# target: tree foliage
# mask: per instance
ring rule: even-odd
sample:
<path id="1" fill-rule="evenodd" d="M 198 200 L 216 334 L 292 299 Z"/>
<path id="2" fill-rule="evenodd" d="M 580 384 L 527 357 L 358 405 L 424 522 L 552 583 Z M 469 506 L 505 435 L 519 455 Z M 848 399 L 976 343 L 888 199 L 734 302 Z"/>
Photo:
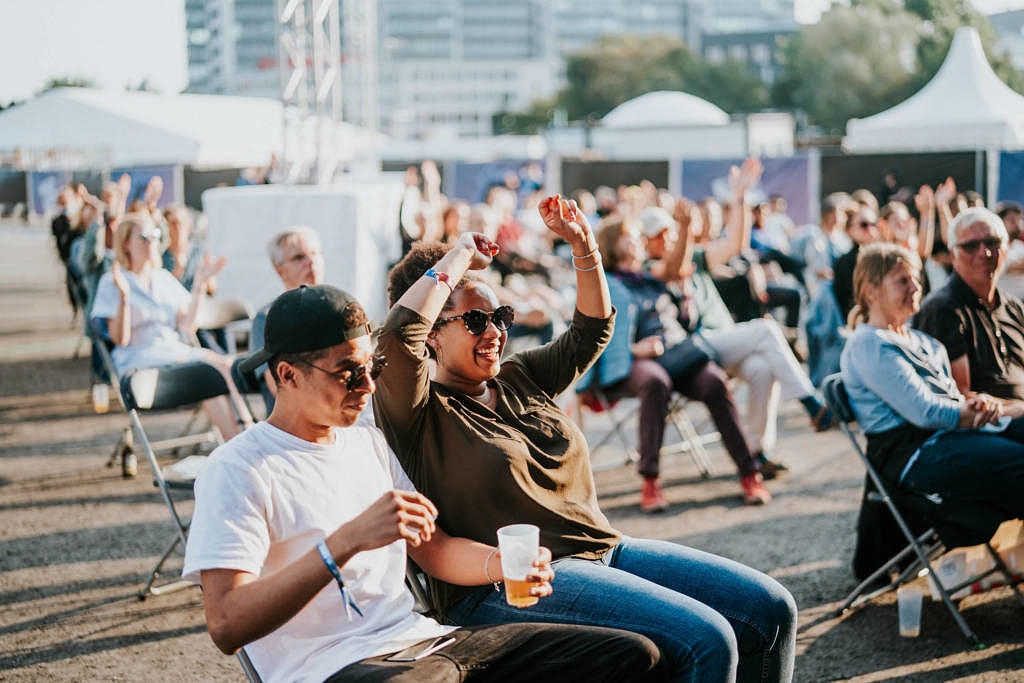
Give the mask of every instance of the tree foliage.
<path id="1" fill-rule="evenodd" d="M 536 132 L 549 123 L 555 110 L 563 110 L 569 120 L 598 119 L 623 102 L 653 90 L 681 90 L 708 100 L 730 113 L 756 112 L 768 106 L 805 111 L 810 122 L 836 134 L 842 133 L 849 118 L 869 116 L 889 108 L 915 93 L 935 75 L 945 58 L 956 30 L 963 26 L 977 27 L 989 61 L 1002 80 L 1024 94 L 1024 74 L 1015 69 L 1007 55 L 993 52 L 997 41 L 993 26 L 966 0 L 850 0 L 849 6 L 834 3 L 817 24 L 803 26 L 783 47 L 781 75 L 770 90 L 747 64 L 732 62 L 713 64 L 693 54 L 684 42 L 670 36 L 609 36 L 567 59 L 567 86 L 552 99 L 539 100 L 525 113 L 500 112 L 495 118 L 495 129 L 511 132 Z"/>

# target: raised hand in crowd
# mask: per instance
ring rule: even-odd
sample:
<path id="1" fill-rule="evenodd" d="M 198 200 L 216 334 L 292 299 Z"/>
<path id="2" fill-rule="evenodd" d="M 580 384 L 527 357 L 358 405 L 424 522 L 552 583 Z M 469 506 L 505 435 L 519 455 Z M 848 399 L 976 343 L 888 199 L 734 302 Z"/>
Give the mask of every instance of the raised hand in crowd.
<path id="1" fill-rule="evenodd" d="M 574 249 L 574 255 L 581 257 L 592 250 L 592 241 L 590 225 L 575 200 L 563 200 L 560 195 L 555 195 L 544 198 L 538 206 L 538 210 L 546 227 L 557 236 L 573 246 L 587 247 L 581 254 L 576 252 L 580 250 Z"/>
<path id="2" fill-rule="evenodd" d="M 116 259 L 111 263 L 111 274 L 113 281 L 119 292 L 122 300 L 127 300 L 130 295 L 130 285 L 120 264 Z"/>
<path id="3" fill-rule="evenodd" d="M 957 193 L 957 187 L 955 182 L 950 176 L 945 181 L 935 188 L 934 195 L 938 215 L 941 238 L 947 245 L 949 244 L 948 227 L 954 218 L 950 204 Z"/>
<path id="4" fill-rule="evenodd" d="M 918 251 L 921 258 L 926 259 L 931 256 L 934 245 L 936 196 L 930 185 L 922 185 L 913 199 L 919 215 L 918 234 Z"/>

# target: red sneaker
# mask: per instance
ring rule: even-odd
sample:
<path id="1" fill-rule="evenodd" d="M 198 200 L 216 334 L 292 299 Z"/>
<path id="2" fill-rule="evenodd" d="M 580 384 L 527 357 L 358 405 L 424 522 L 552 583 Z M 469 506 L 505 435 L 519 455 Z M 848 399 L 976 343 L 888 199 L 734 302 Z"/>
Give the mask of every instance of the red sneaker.
<path id="1" fill-rule="evenodd" d="M 760 472 L 755 472 L 742 478 L 740 483 L 743 491 L 744 503 L 748 505 L 761 505 L 766 504 L 771 501 L 772 496 L 763 483 L 763 478 Z"/>
<path id="2" fill-rule="evenodd" d="M 641 497 L 641 508 L 644 513 L 652 514 L 664 511 L 668 508 L 668 503 L 664 497 L 657 478 L 644 478 L 643 487 Z"/>

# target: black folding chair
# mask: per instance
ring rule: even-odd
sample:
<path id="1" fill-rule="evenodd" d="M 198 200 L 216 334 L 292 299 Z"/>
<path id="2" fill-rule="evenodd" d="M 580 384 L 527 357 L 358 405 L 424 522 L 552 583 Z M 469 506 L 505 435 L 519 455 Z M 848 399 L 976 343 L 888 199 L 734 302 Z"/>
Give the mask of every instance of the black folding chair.
<path id="1" fill-rule="evenodd" d="M 174 537 L 152 571 L 146 584 L 139 594 L 140 599 L 190 586 L 188 582 L 178 581 L 162 586 L 154 585 L 163 565 L 179 544 L 185 545 L 189 523 L 176 509 L 174 493 L 192 496 L 194 482 L 205 463 L 206 456 L 195 455 L 165 467 L 158 465 L 156 445 L 178 445 L 182 438 L 158 442 L 151 442 L 140 417 L 142 412 L 176 410 L 193 405 L 208 399 L 229 395 L 227 381 L 218 369 L 202 362 L 191 362 L 159 368 L 137 370 L 124 377 L 121 382 L 121 393 L 139 444 L 146 456 L 153 474 L 154 482 L 169 510 L 174 527 Z M 193 441 L 199 439 L 220 444 L 224 440 L 215 428 L 201 435 L 184 437 Z"/>
<path id="2" fill-rule="evenodd" d="M 858 585 L 834 613 L 838 616 L 915 578 L 921 569 L 926 569 L 934 587 L 965 637 L 976 646 L 984 646 L 953 603 L 951 595 L 995 572 L 1001 572 L 1023 606 L 1024 599 L 1011 572 L 989 541 L 995 530 L 994 525 L 985 537 L 970 539 L 964 532 L 946 534 L 943 529 L 944 520 L 938 504 L 924 497 L 905 491 L 892 483 L 892 489 L 898 500 L 889 495 L 890 485 L 884 482 L 868 458 L 860 441 L 861 433 L 847 395 L 841 374 L 837 373 L 824 378 L 822 389 L 827 405 L 839 422 L 865 467 L 869 478 L 881 500 L 886 506 L 909 544 Z M 975 575 L 952 587 L 945 587 L 934 570 L 932 562 L 950 548 L 981 544 L 985 545 L 994 563 L 990 569 Z M 917 536 L 912 532 L 899 508 L 901 506 L 918 508 L 935 526 Z M 890 570 L 905 564 L 905 568 L 886 585 L 874 590 L 868 590 L 878 579 L 889 574 Z"/>

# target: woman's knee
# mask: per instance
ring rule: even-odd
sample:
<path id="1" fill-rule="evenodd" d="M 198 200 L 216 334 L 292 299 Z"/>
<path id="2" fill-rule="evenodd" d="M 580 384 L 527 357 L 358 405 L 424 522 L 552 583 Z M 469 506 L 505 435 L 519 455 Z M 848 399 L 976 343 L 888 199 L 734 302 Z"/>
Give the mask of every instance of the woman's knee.
<path id="1" fill-rule="evenodd" d="M 751 622 L 757 625 L 755 629 L 747 629 L 741 633 L 739 640 L 739 648 L 742 653 L 774 648 L 780 639 L 787 639 L 795 630 L 798 618 L 798 608 L 792 595 L 787 589 L 774 579 L 764 576 L 761 582 L 759 593 L 751 598 Z"/>
<path id="2" fill-rule="evenodd" d="M 734 680 L 739 658 L 739 647 L 735 631 L 727 619 L 720 614 L 715 613 L 701 620 L 698 627 L 688 631 L 682 661 L 677 663 L 679 668 L 693 671 L 699 675 L 694 680 Z"/>

